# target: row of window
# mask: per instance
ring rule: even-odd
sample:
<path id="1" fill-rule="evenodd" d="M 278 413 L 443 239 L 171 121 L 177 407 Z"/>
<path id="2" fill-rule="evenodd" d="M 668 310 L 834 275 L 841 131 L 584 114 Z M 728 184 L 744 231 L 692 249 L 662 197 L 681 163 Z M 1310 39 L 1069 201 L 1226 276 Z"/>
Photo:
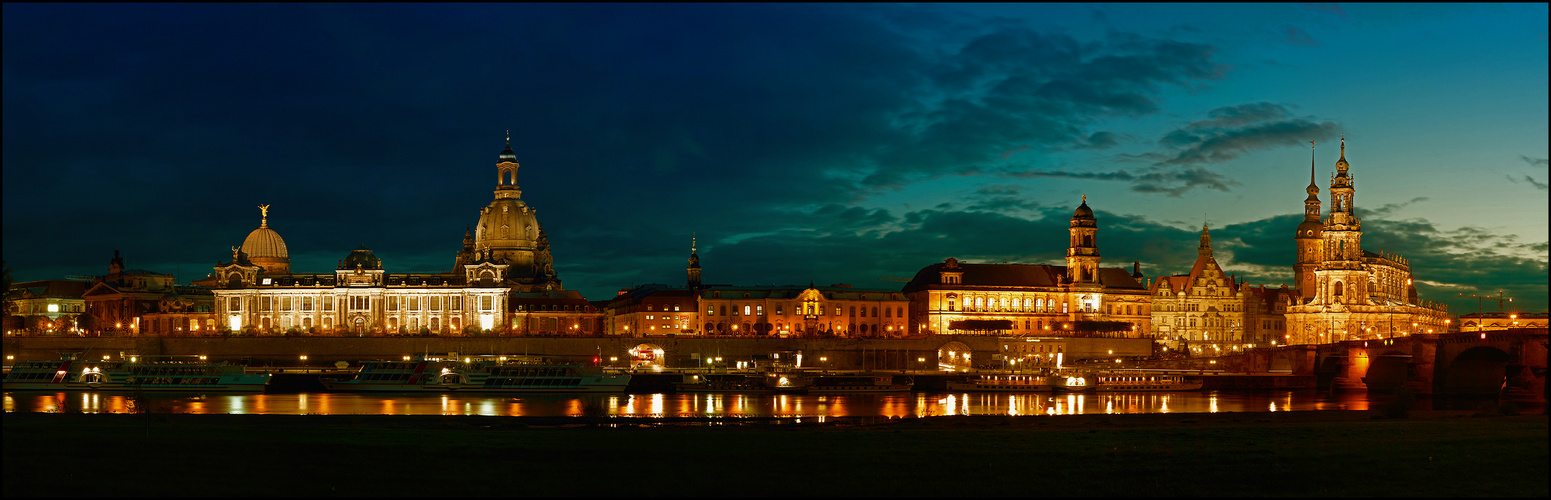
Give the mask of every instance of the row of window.
<path id="1" fill-rule="evenodd" d="M 881 317 L 890 318 L 897 317 L 901 318 L 905 317 L 905 310 L 904 306 L 894 307 L 887 307 L 873 306 L 870 310 L 865 306 L 860 307 L 854 306 L 834 306 L 832 315 L 837 316 L 847 315 L 851 317 Z M 740 316 L 738 306 L 716 305 L 707 305 L 706 316 L 729 316 Z M 793 314 L 802 314 L 818 316 L 826 315 L 826 307 L 813 303 L 807 303 L 794 308 Z M 741 309 L 741 316 L 761 316 L 765 314 L 764 305 L 743 305 Z M 785 315 L 783 306 L 777 305 L 774 309 L 774 315 Z M 674 311 L 678 310 L 676 305 Z"/>
<path id="2" fill-rule="evenodd" d="M 406 297 L 392 296 L 387 298 L 387 310 L 395 311 L 403 307 L 414 312 L 420 310 L 423 304 L 427 310 L 442 310 L 445 303 L 447 310 L 462 311 L 462 296 L 443 297 L 438 295 L 425 297 L 413 296 Z M 279 310 L 284 311 L 314 311 L 314 297 L 308 296 L 297 297 L 285 296 L 277 297 L 263 296 L 256 298 L 259 311 Z M 373 308 L 372 298 L 367 296 L 349 296 L 348 310 L 357 311 L 369 310 Z M 317 299 L 322 311 L 334 311 L 334 296 L 324 296 Z M 228 303 L 228 311 L 242 311 L 242 297 L 231 297 Z M 481 300 L 481 310 L 491 310 L 491 297 L 485 295 Z"/>

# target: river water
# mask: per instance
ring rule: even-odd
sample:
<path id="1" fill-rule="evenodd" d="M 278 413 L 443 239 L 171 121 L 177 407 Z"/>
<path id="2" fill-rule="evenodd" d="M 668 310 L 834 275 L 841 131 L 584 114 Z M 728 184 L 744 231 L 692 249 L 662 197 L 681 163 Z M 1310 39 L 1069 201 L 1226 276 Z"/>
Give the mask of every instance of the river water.
<path id="1" fill-rule="evenodd" d="M 949 415 L 1058 415 L 1083 414 L 1261 412 L 1332 410 L 1369 410 L 1392 396 L 1354 392 L 1329 393 L 1311 390 L 1274 391 L 1202 391 L 1134 393 L 994 393 L 935 392 L 827 395 L 715 394 L 432 394 L 283 393 L 277 394 L 147 394 L 138 398 L 126 392 L 8 391 L 3 393 L 4 412 L 43 412 L 132 413 L 137 407 L 163 413 L 213 414 L 448 415 L 521 416 L 582 416 L 586 410 L 624 417 L 914 417 Z M 1418 398 L 1416 409 L 1474 409 L 1495 400 Z"/>

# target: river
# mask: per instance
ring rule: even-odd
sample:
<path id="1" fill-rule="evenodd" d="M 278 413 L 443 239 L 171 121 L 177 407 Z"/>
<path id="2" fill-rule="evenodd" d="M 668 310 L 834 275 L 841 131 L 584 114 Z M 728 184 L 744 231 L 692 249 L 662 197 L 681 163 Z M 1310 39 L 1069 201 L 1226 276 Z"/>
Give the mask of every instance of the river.
<path id="1" fill-rule="evenodd" d="M 1051 415 L 1139 413 L 1188 413 L 1365 410 L 1387 401 L 1391 396 L 1353 392 L 1330 393 L 1312 390 L 1284 390 L 1276 391 L 1203 391 L 1136 393 L 994 393 L 936 392 L 818 395 L 718 394 L 434 394 L 283 393 L 275 394 L 147 394 L 138 398 L 127 392 L 9 391 L 3 393 L 4 412 L 43 412 L 132 413 L 138 408 L 160 413 L 212 414 L 445 415 L 525 416 L 581 416 L 588 413 L 628 417 L 915 417 L 949 415 Z M 1486 404 L 1495 405 L 1495 399 L 1417 398 L 1416 409 L 1474 409 Z"/>

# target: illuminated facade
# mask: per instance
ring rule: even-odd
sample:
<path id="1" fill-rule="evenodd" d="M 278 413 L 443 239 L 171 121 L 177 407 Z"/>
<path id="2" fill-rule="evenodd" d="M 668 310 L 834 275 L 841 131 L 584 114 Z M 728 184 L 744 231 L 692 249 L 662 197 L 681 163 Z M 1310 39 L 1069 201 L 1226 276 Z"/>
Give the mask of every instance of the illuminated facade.
<path id="1" fill-rule="evenodd" d="M 1138 263 L 1130 273 L 1121 268 L 1101 268 L 1097 241 L 1097 221 L 1085 198 L 1071 219 L 1066 266 L 1034 264 L 980 264 L 962 263 L 953 258 L 921 269 L 903 289 L 910 301 L 909 329 L 912 334 L 972 334 L 1060 336 L 1079 334 L 1094 334 L 1138 338 L 1151 333 L 1151 297 L 1142 282 Z M 1090 333 L 1083 328 L 1098 328 Z"/>
<path id="2" fill-rule="evenodd" d="M 1240 285 L 1220 267 L 1213 255 L 1208 227 L 1203 226 L 1197 258 L 1188 274 L 1161 277 L 1151 283 L 1153 337 L 1167 342 L 1174 347 L 1186 342 L 1197 349 L 1200 345 L 1237 345 L 1246 343 L 1246 294 L 1240 289 Z"/>
<path id="3" fill-rule="evenodd" d="M 1300 300 L 1287 310 L 1287 342 L 1295 344 L 1319 344 L 1355 339 L 1383 338 L 1414 333 L 1442 332 L 1447 330 L 1445 304 L 1418 299 L 1408 262 L 1398 255 L 1364 250 L 1361 245 L 1361 220 L 1354 215 L 1355 183 L 1345 156 L 1343 138 L 1340 157 L 1330 183 L 1331 208 L 1327 217 L 1320 219 L 1320 202 L 1311 163 L 1311 180 L 1305 205 L 1305 221 L 1298 226 L 1294 239 L 1298 253 L 1293 269 Z"/>
<path id="4" fill-rule="evenodd" d="M 5 328 L 7 334 L 23 331 L 39 332 L 72 333 L 78 325 L 75 319 L 85 311 L 85 302 L 82 296 L 90 282 L 71 280 L 42 280 L 12 284 L 8 295 Z"/>
<path id="5" fill-rule="evenodd" d="M 341 259 L 333 273 L 292 274 L 283 237 L 267 226 L 268 205 L 262 206 L 261 226 L 250 234 L 241 248 L 233 248 L 230 262 L 218 263 L 207 283 L 214 290 L 216 315 L 222 328 L 235 331 L 355 334 L 445 335 L 493 333 L 532 335 L 595 335 L 602 314 L 576 292 L 562 289 L 554 271 L 547 238 L 536 219 L 536 211 L 522 202 L 517 182 L 518 163 L 508 141 L 496 164 L 498 176 L 494 200 L 481 210 L 477 228 L 466 233 L 452 272 L 388 274 L 380 258 L 363 246 Z"/>
<path id="6" fill-rule="evenodd" d="M 1466 332 L 1473 332 L 1519 328 L 1531 328 L 1546 329 L 1548 325 L 1548 317 L 1547 313 L 1503 312 L 1493 313 L 1473 313 L 1461 315 L 1458 324 L 1459 331 Z"/>

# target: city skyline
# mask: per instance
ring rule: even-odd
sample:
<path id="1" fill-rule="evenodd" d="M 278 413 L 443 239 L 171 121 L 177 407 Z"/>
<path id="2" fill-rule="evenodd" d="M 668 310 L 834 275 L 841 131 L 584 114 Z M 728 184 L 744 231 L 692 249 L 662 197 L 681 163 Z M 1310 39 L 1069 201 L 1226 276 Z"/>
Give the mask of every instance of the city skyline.
<path id="1" fill-rule="evenodd" d="M 270 205 L 269 225 L 287 240 L 294 272 L 324 272 L 360 244 L 374 250 L 390 273 L 449 271 L 463 235 L 494 188 L 494 162 L 509 128 L 523 194 L 550 236 L 558 277 L 593 301 L 644 283 L 682 284 L 691 236 L 697 237 L 706 283 L 849 283 L 861 288 L 893 288 L 920 269 L 951 256 L 967 262 L 1063 263 L 1067 222 L 1084 193 L 1097 215 L 1103 267 L 1128 267 L 1136 260 L 1150 278 L 1188 271 L 1202 224 L 1209 224 L 1224 268 L 1253 284 L 1292 285 L 1293 240 L 1311 165 L 1328 213 L 1328 180 L 1344 133 L 1367 249 L 1406 256 L 1424 299 L 1447 302 L 1453 315 L 1475 312 L 1477 300 L 1456 295 L 1507 293 L 1521 310 L 1544 311 L 1547 303 L 1546 16 L 1545 5 L 1163 5 L 309 6 L 103 6 L 7 5 L 5 9 L 5 260 L 16 281 L 103 274 L 116 248 L 132 267 L 176 274 L 180 284 L 202 278 L 258 225 L 256 205 Z"/>

